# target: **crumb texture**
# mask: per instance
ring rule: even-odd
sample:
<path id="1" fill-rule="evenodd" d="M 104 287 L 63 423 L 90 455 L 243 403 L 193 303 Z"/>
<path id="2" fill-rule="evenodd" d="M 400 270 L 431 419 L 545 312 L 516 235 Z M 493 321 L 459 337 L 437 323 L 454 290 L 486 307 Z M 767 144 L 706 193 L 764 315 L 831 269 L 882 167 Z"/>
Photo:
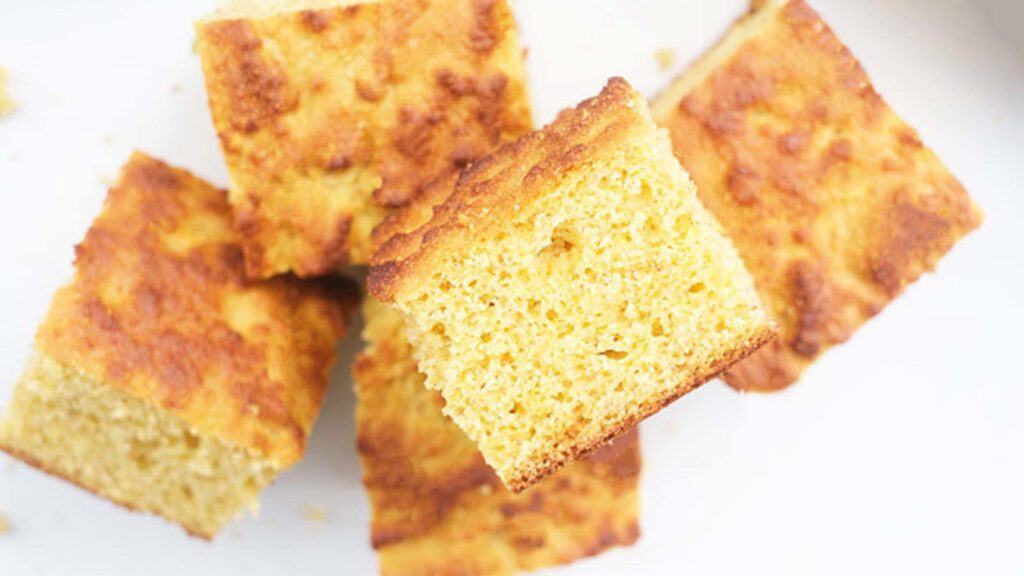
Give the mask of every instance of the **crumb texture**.
<path id="1" fill-rule="evenodd" d="M 602 94 L 561 115 L 553 124 L 507 145 L 466 169 L 426 223 L 412 231 L 406 229 L 421 222 L 427 211 L 411 214 L 377 252 L 368 278 L 371 292 L 402 309 L 427 386 L 444 394 L 446 412 L 473 440 L 507 486 L 518 491 L 612 437 L 714 375 L 770 338 L 773 331 L 738 255 L 698 201 L 693 186 L 673 156 L 666 136 L 654 127 L 642 98 L 621 79 L 613 79 Z"/>
<path id="2" fill-rule="evenodd" d="M 414 2 L 235 2 L 197 25 L 198 49 L 203 65 L 211 111 L 232 180 L 230 199 L 242 238 L 248 275 L 261 278 L 288 271 L 304 276 L 326 274 L 348 263 L 367 263 L 371 230 L 393 207 L 403 205 L 422 191 L 429 182 L 476 159 L 498 144 L 530 129 L 532 123 L 526 91 L 521 49 L 512 10 L 502 0 L 429 0 Z"/>
<path id="3" fill-rule="evenodd" d="M 570 562 L 614 546 L 631 544 L 639 535 L 637 492 L 640 460 L 638 436 L 633 431 L 522 494 L 513 494 L 504 488 L 466 435 L 442 413 L 443 400 L 437 392 L 428 390 L 414 360 L 400 313 L 370 298 L 364 306 L 366 348 L 358 359 L 354 371 L 358 401 L 356 415 L 358 446 L 373 510 L 372 543 L 379 553 L 382 576 L 438 575 L 502 575 Z"/>
<path id="4" fill-rule="evenodd" d="M 274 463 L 196 431 L 174 415 L 125 394 L 43 354 L 36 354 L 28 364 L 4 418 L 0 422 L 0 448 L 36 467 L 66 479 L 128 508 L 159 514 L 184 526 L 191 533 L 208 539 L 240 511 L 257 504 L 258 495 L 278 471 Z"/>
<path id="5" fill-rule="evenodd" d="M 855 330 L 937 262 L 959 238 L 980 224 L 982 215 L 955 177 L 878 95 L 858 61 L 804 0 L 771 0 L 741 20 L 718 45 L 670 87 L 653 105 L 655 120 L 670 130 L 675 152 L 695 180 L 701 200 L 723 225 L 754 277 L 763 300 L 781 329 L 780 337 L 729 372 L 725 379 L 739 389 L 775 390 L 793 383 L 805 367 L 832 345 L 845 341 Z"/>

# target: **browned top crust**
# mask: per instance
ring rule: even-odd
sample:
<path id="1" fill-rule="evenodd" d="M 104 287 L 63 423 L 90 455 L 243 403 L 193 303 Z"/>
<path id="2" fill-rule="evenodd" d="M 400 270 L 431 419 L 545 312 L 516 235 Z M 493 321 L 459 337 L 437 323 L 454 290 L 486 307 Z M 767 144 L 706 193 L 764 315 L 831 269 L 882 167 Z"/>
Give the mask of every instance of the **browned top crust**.
<path id="1" fill-rule="evenodd" d="M 529 130 L 532 125 L 519 42 L 512 12 L 504 0 L 424 0 L 359 4 L 298 12 L 287 12 L 246 19 L 209 19 L 197 23 L 198 50 L 202 58 L 211 111 L 232 179 L 231 202 L 242 239 L 248 275 L 259 278 L 290 270 L 301 276 L 326 274 L 347 263 L 366 263 L 370 231 L 392 207 L 404 205 L 434 179 L 490 151 L 495 145 Z"/>
<path id="2" fill-rule="evenodd" d="M 474 228 L 485 228 L 490 222 L 499 222 L 558 184 L 560 176 L 580 165 L 597 150 L 613 149 L 637 131 L 647 129 L 644 124 L 636 122 L 636 116 L 646 105 L 624 79 L 616 77 L 611 79 L 600 94 L 562 112 L 553 123 L 503 146 L 468 167 L 457 177 L 439 183 L 440 188 L 429 195 L 427 201 L 414 205 L 377 235 L 379 240 L 386 240 L 372 257 L 368 285 L 370 294 L 389 302 L 401 288 L 401 284 L 425 264 L 442 241 L 453 251 L 466 243 Z M 428 206 L 432 208 L 429 219 L 425 222 Z"/>
<path id="3" fill-rule="evenodd" d="M 366 307 L 368 346 L 357 360 L 354 370 L 358 400 L 356 420 L 359 450 L 373 510 L 372 543 L 380 554 L 382 575 L 426 574 L 503 574 L 569 562 L 612 546 L 631 544 L 638 536 L 636 494 L 640 469 L 639 438 L 635 431 L 628 432 L 586 459 L 574 463 L 524 493 L 515 495 L 506 490 L 464 433 L 441 413 L 443 401 L 439 393 L 427 390 L 412 355 L 398 312 L 371 301 Z"/>
<path id="4" fill-rule="evenodd" d="M 662 95 L 653 106 L 655 120 L 670 130 L 676 154 L 695 179 L 701 199 L 726 229 L 754 276 L 763 300 L 782 328 L 780 337 L 729 372 L 726 380 L 739 389 L 772 390 L 788 386 L 812 360 L 829 347 L 844 340 L 937 261 L 960 237 L 980 224 L 981 214 L 958 181 L 922 143 L 915 131 L 898 118 L 875 91 L 860 64 L 804 0 L 770 0 L 739 22 L 725 39 Z"/>
<path id="5" fill-rule="evenodd" d="M 337 339 L 343 334 L 345 313 L 355 304 L 354 287 L 339 280 L 305 283 L 285 277 L 257 284 L 246 284 L 238 238 L 231 226 L 226 194 L 187 173 L 136 152 L 108 194 L 104 208 L 76 250 L 76 278 L 55 294 L 49 314 L 37 333 L 37 348 L 50 356 L 139 399 L 173 412 L 200 432 L 253 451 L 283 467 L 299 460 L 322 401 Z"/>

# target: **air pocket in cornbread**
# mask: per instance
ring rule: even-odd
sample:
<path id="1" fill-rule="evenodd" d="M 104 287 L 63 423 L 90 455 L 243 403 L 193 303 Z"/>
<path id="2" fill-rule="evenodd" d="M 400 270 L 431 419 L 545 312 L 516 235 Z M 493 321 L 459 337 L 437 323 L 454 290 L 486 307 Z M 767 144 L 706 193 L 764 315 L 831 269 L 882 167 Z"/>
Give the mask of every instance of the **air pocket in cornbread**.
<path id="1" fill-rule="evenodd" d="M 369 276 L 369 291 L 403 311 L 417 360 L 429 387 L 442 392 L 446 412 L 470 437 L 506 485 L 517 492 L 605 442 L 744 357 L 773 336 L 774 328 L 758 301 L 754 286 L 735 250 L 697 199 L 692 183 L 673 155 L 666 135 L 653 125 L 645 102 L 623 79 L 612 79 L 601 94 L 560 115 L 554 123 L 503 147 L 461 172 L 448 199 L 432 210 L 432 218 L 413 232 L 395 234 L 376 252 Z"/>
<path id="2" fill-rule="evenodd" d="M 638 536 L 638 480 L 640 469 L 639 436 L 632 431 L 518 495 L 505 489 L 465 434 L 442 413 L 443 400 L 437 392 L 426 389 L 412 354 L 400 312 L 369 298 L 364 305 L 366 350 L 358 357 L 354 370 L 358 402 L 356 414 L 358 445 L 373 511 L 372 542 L 378 552 L 382 576 L 453 575 L 496 576 L 565 563 L 600 552 L 612 546 L 632 544 Z"/>
<path id="3" fill-rule="evenodd" d="M 371 230 L 392 207 L 403 205 L 434 178 L 460 167 L 532 128 L 523 64 L 523 53 L 512 12 L 504 0 L 445 0 L 358 2 L 342 0 L 239 0 L 227 2 L 210 17 L 197 23 L 198 51 L 202 60 L 210 107 L 232 181 L 230 195 L 250 277 L 262 278 L 289 271 L 305 277 L 333 272 L 347 263 L 366 264 Z"/>
<path id="4" fill-rule="evenodd" d="M 831 346 L 841 342 L 938 261 L 958 239 L 981 223 L 981 214 L 956 178 L 879 96 L 857 60 L 804 0 L 770 0 L 760 2 L 709 52 L 657 99 L 651 108 L 656 121 L 670 130 L 675 152 L 695 180 L 701 200 L 719 220 L 744 259 L 771 314 L 780 325 L 780 337 L 726 374 L 725 379 L 737 389 L 769 391 L 792 384 L 809 364 Z"/>
<path id="5" fill-rule="evenodd" d="M 256 505 L 260 491 L 282 471 L 300 460 L 324 394 L 336 342 L 343 333 L 345 313 L 354 305 L 354 289 L 340 281 L 305 283 L 286 277 L 255 284 L 245 283 L 239 239 L 231 226 L 226 194 L 183 171 L 135 153 L 108 194 L 104 208 L 76 250 L 76 273 L 72 282 L 58 291 L 36 338 L 35 350 L 0 423 L 0 449 L 128 508 L 155 513 L 182 525 L 188 532 L 208 539 L 241 510 Z"/>

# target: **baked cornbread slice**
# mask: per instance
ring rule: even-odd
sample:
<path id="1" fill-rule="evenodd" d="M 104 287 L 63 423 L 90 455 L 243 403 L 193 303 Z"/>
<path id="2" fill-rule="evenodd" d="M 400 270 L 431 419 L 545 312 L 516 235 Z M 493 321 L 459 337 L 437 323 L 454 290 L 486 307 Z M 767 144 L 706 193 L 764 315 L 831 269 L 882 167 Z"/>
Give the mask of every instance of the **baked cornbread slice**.
<path id="1" fill-rule="evenodd" d="M 137 153 L 130 158 L 83 242 L 76 248 L 76 278 L 55 295 L 48 315 L 37 333 L 35 351 L 0 422 L 0 448 L 36 467 L 66 479 L 126 507 L 162 515 L 197 536 L 209 538 L 241 510 L 256 505 L 258 494 L 278 473 L 299 461 L 322 400 L 337 340 L 343 333 L 345 312 L 354 305 L 354 291 L 343 283 L 305 283 L 285 277 L 257 284 L 245 284 L 239 238 L 232 228 L 225 193 L 178 169 Z"/>
<path id="2" fill-rule="evenodd" d="M 533 128 L 526 90 L 522 51 L 512 11 L 504 0 L 403 0 L 357 3 L 349 1 L 244 0 L 227 3 L 211 17 L 197 23 L 198 51 L 202 60 L 211 111 L 232 180 L 230 199 L 243 243 L 248 274 L 258 279 L 289 270 L 303 277 L 329 273 L 348 263 L 366 264 L 369 254 L 369 234 L 392 207 L 403 205 L 433 179 L 490 151 L 496 145 Z"/>
<path id="3" fill-rule="evenodd" d="M 503 147 L 464 170 L 447 199 L 433 210 L 431 219 L 412 233 L 394 235 L 376 252 L 368 279 L 370 292 L 404 312 L 413 346 L 428 387 L 440 391 L 446 401 L 445 411 L 471 438 L 508 488 L 519 491 L 605 442 L 753 351 L 773 336 L 774 329 L 737 254 L 697 198 L 692 184 L 672 154 L 667 136 L 654 127 L 643 99 L 622 79 L 612 79 L 601 94 L 560 115 L 554 123 Z"/>
<path id="4" fill-rule="evenodd" d="M 658 98 L 651 109 L 657 122 L 670 130 L 675 152 L 696 182 L 701 200 L 723 225 L 753 275 L 763 300 L 781 327 L 780 337 L 726 374 L 725 379 L 737 389 L 767 391 L 783 388 L 796 380 L 804 368 L 828 348 L 843 341 L 927 270 L 961 237 L 981 223 L 981 213 L 958 182 L 908 125 L 902 122 L 875 91 L 861 66 L 818 15 L 802 0 L 771 0 L 758 3 L 722 40 Z"/>
<path id="5" fill-rule="evenodd" d="M 400 312 L 369 298 L 364 305 L 366 350 L 358 357 L 354 370 L 358 401 L 356 415 L 358 445 L 373 511 L 372 538 L 384 576 L 436 575 L 501 575 L 569 562 L 616 545 L 630 545 L 639 536 L 637 487 L 640 465 L 638 434 L 631 431 L 586 458 L 570 465 L 521 495 L 506 490 L 462 431 L 442 414 L 443 401 L 437 392 L 426 389 L 412 354 Z"/>

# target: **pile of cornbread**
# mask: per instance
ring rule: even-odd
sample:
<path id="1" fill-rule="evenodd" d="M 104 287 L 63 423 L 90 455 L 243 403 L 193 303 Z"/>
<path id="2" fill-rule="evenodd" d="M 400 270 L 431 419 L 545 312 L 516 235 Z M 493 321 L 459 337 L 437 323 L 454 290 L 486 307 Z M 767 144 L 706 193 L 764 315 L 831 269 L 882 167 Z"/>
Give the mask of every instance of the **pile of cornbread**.
<path id="1" fill-rule="evenodd" d="M 956 179 L 875 91 L 860 64 L 805 0 L 756 0 L 720 41 L 650 102 L 620 76 L 540 129 L 534 127 L 516 16 L 507 0 L 229 0 L 195 27 L 211 115 L 231 181 L 226 191 L 140 151 L 130 157 L 75 253 L 75 275 L 54 297 L 20 381 L 0 420 L 0 450 L 127 508 L 156 514 L 207 540 L 257 502 L 263 489 L 302 459 L 328 387 L 338 341 L 361 312 L 365 347 L 354 364 L 356 445 L 373 514 L 367 533 L 384 575 L 501 575 L 567 563 L 639 539 L 640 422 L 715 377 L 742 391 L 771 392 L 791 386 L 812 362 L 877 314 L 981 222 L 981 212 Z M 368 267 L 364 288 L 351 279 L 358 267 Z"/>

